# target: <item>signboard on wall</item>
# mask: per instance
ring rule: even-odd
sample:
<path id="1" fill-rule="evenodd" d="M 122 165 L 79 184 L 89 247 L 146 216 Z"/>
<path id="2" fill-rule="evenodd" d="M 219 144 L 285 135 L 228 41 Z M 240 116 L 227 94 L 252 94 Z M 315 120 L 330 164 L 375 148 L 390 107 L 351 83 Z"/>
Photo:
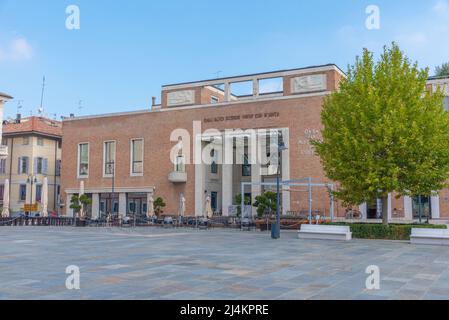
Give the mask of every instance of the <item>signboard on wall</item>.
<path id="1" fill-rule="evenodd" d="M 35 212 L 39 210 L 38 208 L 38 204 L 34 203 L 36 204 L 25 204 L 24 207 L 23 211 L 26 212 Z"/>

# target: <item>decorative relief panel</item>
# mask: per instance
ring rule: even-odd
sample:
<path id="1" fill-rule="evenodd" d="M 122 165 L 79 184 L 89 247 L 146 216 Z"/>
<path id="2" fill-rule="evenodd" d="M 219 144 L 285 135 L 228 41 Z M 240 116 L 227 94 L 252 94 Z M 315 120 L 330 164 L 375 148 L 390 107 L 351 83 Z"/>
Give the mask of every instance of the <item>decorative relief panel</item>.
<path id="1" fill-rule="evenodd" d="M 318 75 L 312 75 L 297 77 L 291 79 L 291 94 L 300 93 L 304 93 L 318 91 L 327 90 L 327 78 L 326 74 L 320 74 Z"/>
<path id="2" fill-rule="evenodd" d="M 194 104 L 195 102 L 195 91 L 193 90 L 185 90 L 183 91 L 177 91 L 168 93 L 167 98 L 167 105 L 170 106 L 177 106 Z"/>

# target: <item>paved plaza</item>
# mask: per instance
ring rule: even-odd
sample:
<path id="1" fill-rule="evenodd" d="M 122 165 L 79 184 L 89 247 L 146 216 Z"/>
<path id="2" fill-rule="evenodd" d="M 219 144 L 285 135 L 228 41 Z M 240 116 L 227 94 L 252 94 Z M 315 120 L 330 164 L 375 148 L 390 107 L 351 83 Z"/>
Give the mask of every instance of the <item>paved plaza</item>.
<path id="1" fill-rule="evenodd" d="M 283 233 L 281 240 L 273 241 L 267 233 L 224 230 L 199 231 L 149 228 L 143 229 L 4 227 L 0 227 L 0 299 L 192 299 L 196 300 L 221 299 L 449 299 L 449 248 L 436 246 L 416 246 L 402 242 L 356 240 L 347 243 L 328 241 L 298 240 L 294 232 Z M 365 271 L 369 265 L 378 265 L 381 272 L 381 290 L 367 291 L 365 283 L 368 276 Z M 81 290 L 67 290 L 65 284 L 67 276 L 65 272 L 68 265 L 77 265 L 81 272 Z"/>

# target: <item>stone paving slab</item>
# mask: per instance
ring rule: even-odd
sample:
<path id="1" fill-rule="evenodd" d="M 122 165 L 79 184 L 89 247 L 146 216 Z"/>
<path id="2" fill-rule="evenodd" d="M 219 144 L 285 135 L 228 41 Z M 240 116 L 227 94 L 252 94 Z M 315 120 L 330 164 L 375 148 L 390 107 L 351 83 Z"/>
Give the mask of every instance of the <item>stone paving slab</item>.
<path id="1" fill-rule="evenodd" d="M 295 232 L 283 232 L 280 240 L 273 241 L 268 233 L 225 230 L 200 231 L 196 230 L 144 228 L 131 229 L 35 227 L 0 227 L 0 299 L 55 299 L 59 300 L 82 299 L 115 299 L 134 300 L 157 299 L 191 299 L 195 300 L 228 299 L 234 300 L 251 299 L 257 300 L 270 299 L 290 300 L 317 299 L 359 300 L 414 299 L 449 300 L 449 248 L 438 246 L 417 246 L 403 242 L 356 240 L 349 242 L 298 240 Z M 64 272 L 69 265 L 79 266 L 81 273 L 81 290 L 69 290 L 64 286 L 68 275 Z M 371 265 L 377 265 L 381 272 L 381 290 L 367 290 L 365 269 Z"/>

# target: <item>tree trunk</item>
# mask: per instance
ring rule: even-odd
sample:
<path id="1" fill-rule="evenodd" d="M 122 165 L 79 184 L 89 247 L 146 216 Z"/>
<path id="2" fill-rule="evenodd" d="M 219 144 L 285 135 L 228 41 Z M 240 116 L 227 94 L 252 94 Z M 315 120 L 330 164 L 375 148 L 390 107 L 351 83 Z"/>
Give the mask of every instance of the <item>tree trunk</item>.
<path id="1" fill-rule="evenodd" d="M 389 223 L 389 219 L 388 204 L 388 196 L 384 197 L 382 197 L 382 220 L 384 225 L 388 225 Z"/>

